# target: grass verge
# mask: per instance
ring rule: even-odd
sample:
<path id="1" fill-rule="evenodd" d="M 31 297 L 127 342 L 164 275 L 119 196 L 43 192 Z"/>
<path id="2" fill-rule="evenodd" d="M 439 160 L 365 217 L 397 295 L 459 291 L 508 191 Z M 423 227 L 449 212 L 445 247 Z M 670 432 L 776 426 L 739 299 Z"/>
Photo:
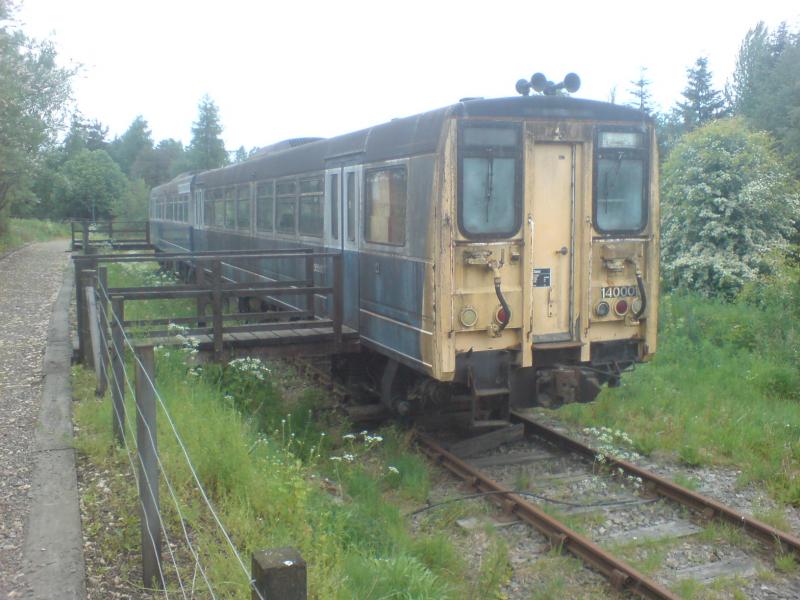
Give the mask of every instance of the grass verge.
<path id="1" fill-rule="evenodd" d="M 0 254 L 4 254 L 27 243 L 63 238 L 68 238 L 70 234 L 69 225 L 61 223 L 32 219 L 21 219 L 11 218 L 6 223 L 6 230 L 0 234 Z"/>
<path id="2" fill-rule="evenodd" d="M 773 278 L 746 290 L 736 302 L 726 303 L 692 295 L 673 294 L 662 297 L 658 353 L 652 361 L 624 377 L 620 388 L 604 390 L 594 404 L 566 406 L 558 412 L 563 418 L 585 425 L 601 425 L 625 431 L 632 437 L 637 450 L 646 455 L 657 449 L 670 451 L 686 465 L 729 464 L 742 469 L 742 482 L 756 481 L 766 485 L 775 499 L 800 506 L 800 329 L 800 268 L 784 266 Z"/>
<path id="3" fill-rule="evenodd" d="M 218 597 L 251 598 L 246 577 L 199 494 L 193 475 L 165 413 L 169 414 L 190 457 L 193 468 L 247 565 L 254 550 L 290 545 L 298 548 L 309 564 L 309 597 L 331 599 L 399 599 L 496 598 L 505 579 L 505 549 L 498 547 L 479 571 L 472 573 L 451 542 L 439 531 L 413 530 L 403 514 L 427 499 L 431 479 L 426 462 L 410 449 L 406 435 L 393 427 L 377 432 L 351 432 L 326 408 L 327 400 L 319 389 L 305 387 L 290 367 L 277 363 L 268 366 L 254 359 L 240 359 L 225 365 L 196 365 L 190 340 L 181 347 L 163 347 L 156 350 L 156 381 L 165 408 L 158 413 L 158 452 L 177 499 L 176 503 L 162 480 L 160 488 L 163 517 L 175 560 L 165 552 L 164 561 L 169 592 L 194 580 L 194 589 L 205 589 L 188 546 L 190 541 Z M 110 398 L 93 398 L 91 375 L 79 367 L 75 372 L 77 447 L 82 457 L 99 472 L 126 473 L 127 489 L 118 493 L 113 510 L 130 516 L 137 513 L 133 479 L 124 449 L 112 446 Z M 98 541 L 108 567 L 135 588 L 138 564 L 122 571 L 113 565 L 118 556 L 132 556 L 139 543 L 136 526 L 118 528 L 110 540 Z M 157 276 L 140 268 L 108 274 L 113 281 L 135 285 Z M 143 303 L 125 314 L 142 318 L 167 315 L 163 306 Z M 130 390 L 126 390 L 128 424 L 126 430 L 128 446 L 135 444 L 135 408 Z M 127 371 L 133 373 L 130 356 Z"/>

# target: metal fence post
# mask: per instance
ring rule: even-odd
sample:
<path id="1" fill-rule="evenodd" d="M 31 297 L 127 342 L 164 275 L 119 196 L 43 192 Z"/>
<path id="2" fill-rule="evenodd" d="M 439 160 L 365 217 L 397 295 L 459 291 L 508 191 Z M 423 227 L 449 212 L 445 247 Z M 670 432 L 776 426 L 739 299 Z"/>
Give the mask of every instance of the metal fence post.
<path id="1" fill-rule="evenodd" d="M 251 595 L 251 600 L 307 600 L 307 566 L 305 561 L 297 550 L 291 547 L 284 547 L 256 552 L 252 556 L 252 566 L 253 588 Z"/>
<path id="2" fill-rule="evenodd" d="M 122 297 L 116 295 L 112 300 L 112 318 L 111 322 L 112 342 L 112 354 L 111 365 L 114 381 L 112 389 L 112 425 L 115 442 L 119 445 L 124 445 L 125 402 L 124 361 L 125 352 L 122 325 L 124 318 L 124 302 Z"/>
<path id="3" fill-rule="evenodd" d="M 152 345 L 136 346 L 136 379 L 135 384 L 137 412 L 137 450 L 139 458 L 139 495 L 141 503 L 141 538 L 143 583 L 146 588 L 164 587 L 160 568 L 162 543 L 159 522 L 159 474 L 157 458 L 156 399 L 154 387 L 155 375 L 154 349 Z"/>

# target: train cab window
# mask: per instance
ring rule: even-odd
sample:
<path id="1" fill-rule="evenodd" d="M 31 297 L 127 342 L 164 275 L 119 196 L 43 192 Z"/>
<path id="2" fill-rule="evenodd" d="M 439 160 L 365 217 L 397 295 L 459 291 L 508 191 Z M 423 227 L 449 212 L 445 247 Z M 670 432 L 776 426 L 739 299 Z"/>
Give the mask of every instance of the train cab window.
<path id="1" fill-rule="evenodd" d="M 283 181 L 276 183 L 276 227 L 279 232 L 294 234 L 296 231 L 297 186 L 295 181 Z"/>
<path id="2" fill-rule="evenodd" d="M 394 245 L 405 245 L 405 228 L 407 193 L 407 177 L 405 167 L 391 167 L 387 168 L 370 170 L 366 172 L 366 191 L 364 209 L 365 239 L 370 242 Z"/>
<path id="3" fill-rule="evenodd" d="M 490 125 L 464 124 L 461 130 L 459 150 L 459 223 L 462 233 L 468 237 L 479 238 L 512 236 L 519 229 L 521 204 L 520 165 L 521 160 L 520 127 L 513 123 L 495 124 Z"/>
<path id="4" fill-rule="evenodd" d="M 298 228 L 300 234 L 318 237 L 321 237 L 323 232 L 323 178 L 315 178 L 300 181 L 300 191 L 298 217 Z"/>
<path id="5" fill-rule="evenodd" d="M 239 186 L 237 196 L 237 229 L 249 230 L 250 226 L 250 185 L 242 185 L 244 186 Z"/>
<path id="6" fill-rule="evenodd" d="M 332 238 L 338 240 L 339 220 L 339 178 L 338 174 L 331 174 L 328 179 L 329 183 L 330 213 L 330 218 L 331 226 L 330 231 Z"/>
<path id="7" fill-rule="evenodd" d="M 274 189 L 273 181 L 257 183 L 256 194 L 256 226 L 259 231 L 271 232 L 273 228 Z"/>
<path id="8" fill-rule="evenodd" d="M 596 145 L 594 196 L 594 219 L 596 230 L 607 233 L 638 232 L 646 225 L 646 209 L 647 164 L 646 141 L 643 133 L 630 131 L 602 131 L 597 134 Z"/>
<path id="9" fill-rule="evenodd" d="M 347 173 L 346 189 L 347 231 L 348 241 L 355 241 L 356 237 L 355 215 L 356 199 L 356 173 L 352 172 Z"/>

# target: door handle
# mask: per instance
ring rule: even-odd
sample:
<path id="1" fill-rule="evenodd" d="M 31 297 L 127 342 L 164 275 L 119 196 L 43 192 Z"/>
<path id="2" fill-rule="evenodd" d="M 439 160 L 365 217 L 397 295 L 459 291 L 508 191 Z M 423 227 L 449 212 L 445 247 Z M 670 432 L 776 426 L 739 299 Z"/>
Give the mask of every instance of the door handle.
<path id="1" fill-rule="evenodd" d="M 568 251 L 567 247 L 565 246 L 564 245 L 561 249 L 556 251 L 556 254 L 567 255 Z"/>

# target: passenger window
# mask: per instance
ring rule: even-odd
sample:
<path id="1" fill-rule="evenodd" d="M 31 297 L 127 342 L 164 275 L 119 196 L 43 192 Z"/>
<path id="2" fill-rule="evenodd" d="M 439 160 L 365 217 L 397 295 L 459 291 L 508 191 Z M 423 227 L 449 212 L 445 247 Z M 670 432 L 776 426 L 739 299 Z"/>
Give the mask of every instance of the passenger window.
<path id="1" fill-rule="evenodd" d="M 298 226 L 300 234 L 321 237 L 323 232 L 323 178 L 316 178 L 309 180 L 300 181 L 299 217 Z"/>
<path id="2" fill-rule="evenodd" d="M 405 226 L 407 195 L 407 177 L 405 167 L 391 167 L 391 168 L 371 170 L 366 172 L 366 191 L 364 207 L 365 239 L 370 242 L 394 245 L 405 245 Z"/>
<path id="3" fill-rule="evenodd" d="M 248 185 L 238 187 L 237 214 L 237 229 L 249 230 L 250 226 L 250 187 Z"/>
<path id="4" fill-rule="evenodd" d="M 339 205 L 339 182 L 337 174 L 333 174 L 329 178 L 330 209 L 331 227 L 331 235 L 333 239 L 338 239 Z"/>
<path id="5" fill-rule="evenodd" d="M 264 231 L 271 232 L 273 228 L 274 189 L 273 182 L 262 182 L 257 185 L 257 219 L 256 226 L 259 231 Z"/>
<path id="6" fill-rule="evenodd" d="M 356 237 L 355 217 L 356 189 L 356 182 L 355 178 L 356 174 L 350 171 L 347 175 L 347 184 L 346 188 L 347 198 L 347 219 L 348 241 L 355 241 Z"/>
<path id="7" fill-rule="evenodd" d="M 278 232 L 295 234 L 296 229 L 295 223 L 296 219 L 297 186 L 295 181 L 283 181 L 276 184 L 276 224 Z"/>
<path id="8" fill-rule="evenodd" d="M 224 213 L 224 228 L 231 229 L 235 228 L 236 208 L 236 201 L 235 188 L 229 188 L 225 190 L 224 205 L 225 206 Z"/>

